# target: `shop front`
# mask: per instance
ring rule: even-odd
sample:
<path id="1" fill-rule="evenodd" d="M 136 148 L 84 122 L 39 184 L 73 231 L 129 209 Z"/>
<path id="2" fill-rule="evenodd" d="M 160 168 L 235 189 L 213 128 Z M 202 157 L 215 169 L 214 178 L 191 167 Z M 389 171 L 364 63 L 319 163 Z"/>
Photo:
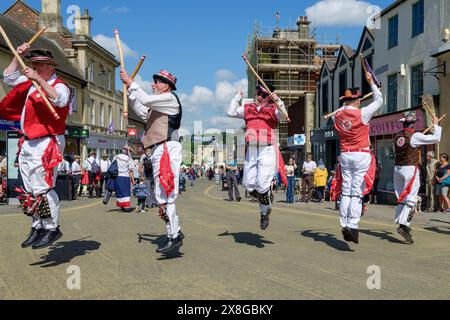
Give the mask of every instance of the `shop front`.
<path id="1" fill-rule="evenodd" d="M 66 141 L 64 153 L 64 158 L 71 162 L 73 161 L 75 155 L 80 155 L 81 149 L 81 139 L 86 133 L 81 127 L 73 126 L 67 126 L 66 128 L 65 139 Z"/>
<path id="2" fill-rule="evenodd" d="M 373 118 L 370 123 L 370 134 L 374 153 L 376 157 L 379 166 L 378 201 L 382 203 L 389 203 L 394 204 L 396 201 L 394 190 L 393 175 L 395 164 L 395 153 L 393 141 L 395 135 L 403 130 L 403 124 L 399 121 L 403 116 L 404 110 L 401 112 Z M 426 116 L 421 109 L 414 109 L 417 115 L 418 120 L 416 126 L 416 131 L 423 131 L 427 126 L 427 121 Z M 434 148 L 434 146 L 422 146 L 422 161 L 425 161 L 426 153 Z"/>
<path id="3" fill-rule="evenodd" d="M 86 157 L 90 152 L 95 151 L 99 159 L 103 153 L 108 154 L 111 160 L 120 152 L 123 146 L 127 145 L 127 139 L 122 137 L 108 136 L 96 134 L 91 133 L 88 138 L 82 139 L 83 151 L 83 156 Z"/>
<path id="4" fill-rule="evenodd" d="M 313 154 L 313 159 L 317 162 L 320 160 L 324 161 L 325 166 L 330 170 L 334 170 L 336 164 L 338 160 L 339 152 L 338 136 L 333 126 L 329 126 L 324 128 L 318 129 L 311 131 L 311 138 Z"/>

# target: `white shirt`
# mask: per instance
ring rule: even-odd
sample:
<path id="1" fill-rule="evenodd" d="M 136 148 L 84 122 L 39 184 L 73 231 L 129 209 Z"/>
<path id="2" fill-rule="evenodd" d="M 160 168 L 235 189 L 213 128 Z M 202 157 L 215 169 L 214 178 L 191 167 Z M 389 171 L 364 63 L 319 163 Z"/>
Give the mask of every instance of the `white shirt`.
<path id="1" fill-rule="evenodd" d="M 239 118 L 244 119 L 245 115 L 245 110 L 244 106 L 240 106 L 240 101 L 242 100 L 242 96 L 239 92 L 232 101 L 229 108 L 227 115 L 232 118 Z M 275 111 L 275 113 L 277 120 L 280 120 L 282 116 L 281 113 L 278 108 Z M 285 106 L 283 101 L 280 98 L 278 101 L 279 106 L 284 110 L 285 110 Z M 258 105 L 257 107 L 258 113 L 263 105 Z"/>
<path id="2" fill-rule="evenodd" d="M 127 155 L 123 154 L 120 154 L 116 156 L 115 160 L 117 161 L 118 169 L 118 176 L 121 177 L 130 177 L 130 171 L 133 170 L 134 166 L 134 161 L 133 163 L 132 158 Z"/>
<path id="3" fill-rule="evenodd" d="M 70 172 L 70 165 L 68 161 L 64 160 L 60 163 L 59 162 L 58 168 L 58 172 L 63 173 L 61 172 L 68 173 Z"/>
<path id="4" fill-rule="evenodd" d="M 304 174 L 313 174 L 316 169 L 317 169 L 317 165 L 315 161 L 308 161 L 310 162 L 305 161 L 302 168 Z"/>
<path id="5" fill-rule="evenodd" d="M 71 169 L 73 175 L 81 175 L 81 168 L 80 164 L 76 161 L 75 160 L 72 164 Z"/>
<path id="6" fill-rule="evenodd" d="M 130 103 L 134 111 L 139 117 L 145 121 L 147 121 L 150 110 L 154 110 L 168 115 L 175 115 L 179 114 L 180 110 L 178 102 L 175 96 L 171 93 L 158 94 L 150 95 L 145 92 L 136 82 L 133 82 L 128 90 L 128 95 Z"/>
<path id="7" fill-rule="evenodd" d="M 92 166 L 97 160 L 92 156 L 89 157 L 89 158 L 85 160 L 83 164 L 83 168 L 88 171 L 92 171 Z"/>
<path id="8" fill-rule="evenodd" d="M 438 125 L 434 125 L 434 133 L 430 135 L 424 135 L 423 133 L 419 132 L 415 133 L 411 138 L 410 143 L 413 148 L 416 148 L 422 145 L 432 145 L 437 144 L 441 141 L 442 129 L 443 128 Z"/>
<path id="9" fill-rule="evenodd" d="M 57 91 L 58 97 L 54 100 L 48 98 L 50 102 L 51 102 L 53 106 L 62 108 L 66 106 L 69 102 L 70 96 L 70 90 L 66 85 L 62 84 L 57 84 L 55 87 L 56 93 Z M 8 75 L 5 71 L 3 74 L 4 78 L 4 82 L 9 86 L 16 86 L 29 80 L 26 76 L 21 76 L 19 71 L 16 71 Z M 23 131 L 26 136 L 26 132 L 24 130 L 25 112 L 25 108 L 23 108 L 20 122 L 22 133 Z M 57 77 L 54 73 L 47 82 L 49 85 L 53 85 Z M 29 91 L 27 97 L 36 91 L 36 87 L 32 86 Z"/>
<path id="10" fill-rule="evenodd" d="M 101 170 L 101 173 L 106 173 L 108 170 L 111 164 L 111 161 L 109 159 L 105 160 L 104 161 L 103 159 L 99 161 L 100 166 Z"/>
<path id="11" fill-rule="evenodd" d="M 375 84 L 371 86 L 372 91 L 374 94 L 374 102 L 373 102 L 369 105 L 367 107 L 361 108 L 361 112 L 362 120 L 363 124 L 367 125 L 375 114 L 376 114 L 383 104 L 383 97 L 381 91 Z M 340 108 L 337 110 L 339 111 L 351 109 L 359 109 L 352 106 L 344 106 Z M 335 117 L 337 113 L 333 116 L 333 121 L 335 121 Z"/>

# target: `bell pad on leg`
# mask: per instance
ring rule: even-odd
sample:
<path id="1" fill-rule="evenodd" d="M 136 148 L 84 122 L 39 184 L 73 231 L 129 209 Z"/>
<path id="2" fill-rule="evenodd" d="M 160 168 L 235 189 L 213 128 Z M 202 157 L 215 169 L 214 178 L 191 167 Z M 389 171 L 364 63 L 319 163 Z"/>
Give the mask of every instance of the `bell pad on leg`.
<path id="1" fill-rule="evenodd" d="M 170 221 L 169 217 L 167 215 L 167 204 L 162 204 L 159 210 L 159 215 L 160 217 L 164 222 L 169 223 Z"/>

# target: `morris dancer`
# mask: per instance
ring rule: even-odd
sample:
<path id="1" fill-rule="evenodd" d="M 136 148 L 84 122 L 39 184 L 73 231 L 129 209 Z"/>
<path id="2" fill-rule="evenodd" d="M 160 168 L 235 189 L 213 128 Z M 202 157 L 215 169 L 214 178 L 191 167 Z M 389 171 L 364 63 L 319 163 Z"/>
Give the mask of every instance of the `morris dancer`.
<path id="1" fill-rule="evenodd" d="M 395 223 L 399 225 L 397 232 L 410 244 L 414 243 L 410 227 L 413 216 L 410 214 L 417 202 L 417 197 L 420 187 L 420 168 L 421 161 L 420 150 L 420 146 L 425 145 L 433 145 L 439 143 L 441 139 L 442 128 L 438 125 L 439 121 L 433 114 L 434 133 L 431 135 L 425 135 L 419 132 L 415 132 L 417 118 L 415 112 L 407 112 L 404 119 L 400 119 L 403 124 L 403 131 L 396 135 L 394 139 L 396 155 L 396 166 L 394 170 L 394 184 L 398 205 L 395 211 Z"/>
<path id="2" fill-rule="evenodd" d="M 150 149 L 155 185 L 155 195 L 158 202 L 161 206 L 160 215 L 166 224 L 168 240 L 162 247 L 157 249 L 157 253 L 166 253 L 182 245 L 184 236 L 181 232 L 175 202 L 179 193 L 179 175 L 182 158 L 182 145 L 176 141 L 171 141 L 174 132 L 180 128 L 182 116 L 182 108 L 180 100 L 175 93 L 177 79 L 167 71 L 163 70 L 153 76 L 154 81 L 152 85 L 153 95 L 148 95 L 125 71 L 121 71 L 121 79 L 128 88 L 128 96 L 133 109 L 139 117 L 146 121 L 146 132 L 143 142 L 145 149 Z"/>
<path id="3" fill-rule="evenodd" d="M 270 214 L 272 210 L 273 195 L 271 192 L 272 181 L 277 171 L 279 164 L 281 154 L 279 152 L 275 130 L 282 115 L 273 102 L 277 101 L 281 108 L 285 110 L 284 104 L 276 94 L 271 95 L 261 86 L 259 86 L 256 94 L 255 103 L 247 104 L 241 107 L 240 102 L 244 96 L 242 91 L 238 92 L 232 101 L 228 113 L 229 117 L 244 119 L 247 127 L 246 136 L 246 158 L 244 168 L 244 173 L 243 184 L 251 196 L 259 201 L 261 218 L 260 224 L 261 230 L 265 230 L 269 227 Z M 269 87 L 272 93 L 276 88 Z M 281 170 L 285 172 L 283 163 Z"/>
<path id="4" fill-rule="evenodd" d="M 335 124 L 335 128 L 339 135 L 340 139 L 341 158 L 340 159 L 340 171 L 342 175 L 342 195 L 340 205 L 340 221 L 342 228 L 342 233 L 346 241 L 350 241 L 355 243 L 359 243 L 359 238 L 358 225 L 361 217 L 362 209 L 363 194 L 368 190 L 370 191 L 373 180 L 368 178 L 369 169 L 373 169 L 373 175 L 374 177 L 375 160 L 370 150 L 369 123 L 371 119 L 382 106 L 383 102 L 382 94 L 378 87 L 376 86 L 370 73 L 366 73 L 366 78 L 371 87 L 374 94 L 374 102 L 365 108 L 359 109 L 361 103 L 360 98 L 362 98 L 359 88 L 347 89 L 344 94 L 339 100 L 343 101 L 344 106 L 337 111 L 333 118 Z"/>
<path id="5" fill-rule="evenodd" d="M 4 80 L 7 85 L 14 87 L 0 104 L 0 117 L 7 120 L 20 121 L 23 135 L 19 156 L 19 166 L 25 189 L 19 191 L 23 193 L 19 198 L 25 214 L 33 218 L 31 233 L 22 244 L 23 249 L 32 246 L 33 250 L 47 247 L 63 236 L 59 228 L 60 205 L 58 196 L 54 189 L 56 184 L 58 164 L 62 161 L 62 153 L 65 147 L 65 124 L 69 109 L 70 89 L 55 74 L 56 63 L 52 52 L 45 50 L 30 50 L 28 43 L 17 48 L 17 52 L 23 57 L 30 53 L 28 61 L 31 62 L 32 68 L 26 68 L 23 76 L 20 75 L 18 59 L 14 58 L 4 73 Z M 46 106 L 43 99 L 32 84 L 31 80 L 36 81 L 55 108 L 60 118 L 56 121 Z"/>

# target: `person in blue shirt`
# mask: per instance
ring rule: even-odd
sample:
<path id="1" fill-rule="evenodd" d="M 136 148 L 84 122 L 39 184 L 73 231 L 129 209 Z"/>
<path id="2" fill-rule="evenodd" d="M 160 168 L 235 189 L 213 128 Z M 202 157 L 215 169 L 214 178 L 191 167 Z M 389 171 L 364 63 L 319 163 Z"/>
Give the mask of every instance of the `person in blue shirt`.
<path id="1" fill-rule="evenodd" d="M 136 212 L 145 213 L 146 201 L 147 198 L 150 194 L 146 188 L 145 183 L 145 178 L 141 177 L 143 178 L 140 178 L 139 184 L 137 184 L 133 190 L 133 195 L 137 198 L 138 202 L 136 209 Z"/>

